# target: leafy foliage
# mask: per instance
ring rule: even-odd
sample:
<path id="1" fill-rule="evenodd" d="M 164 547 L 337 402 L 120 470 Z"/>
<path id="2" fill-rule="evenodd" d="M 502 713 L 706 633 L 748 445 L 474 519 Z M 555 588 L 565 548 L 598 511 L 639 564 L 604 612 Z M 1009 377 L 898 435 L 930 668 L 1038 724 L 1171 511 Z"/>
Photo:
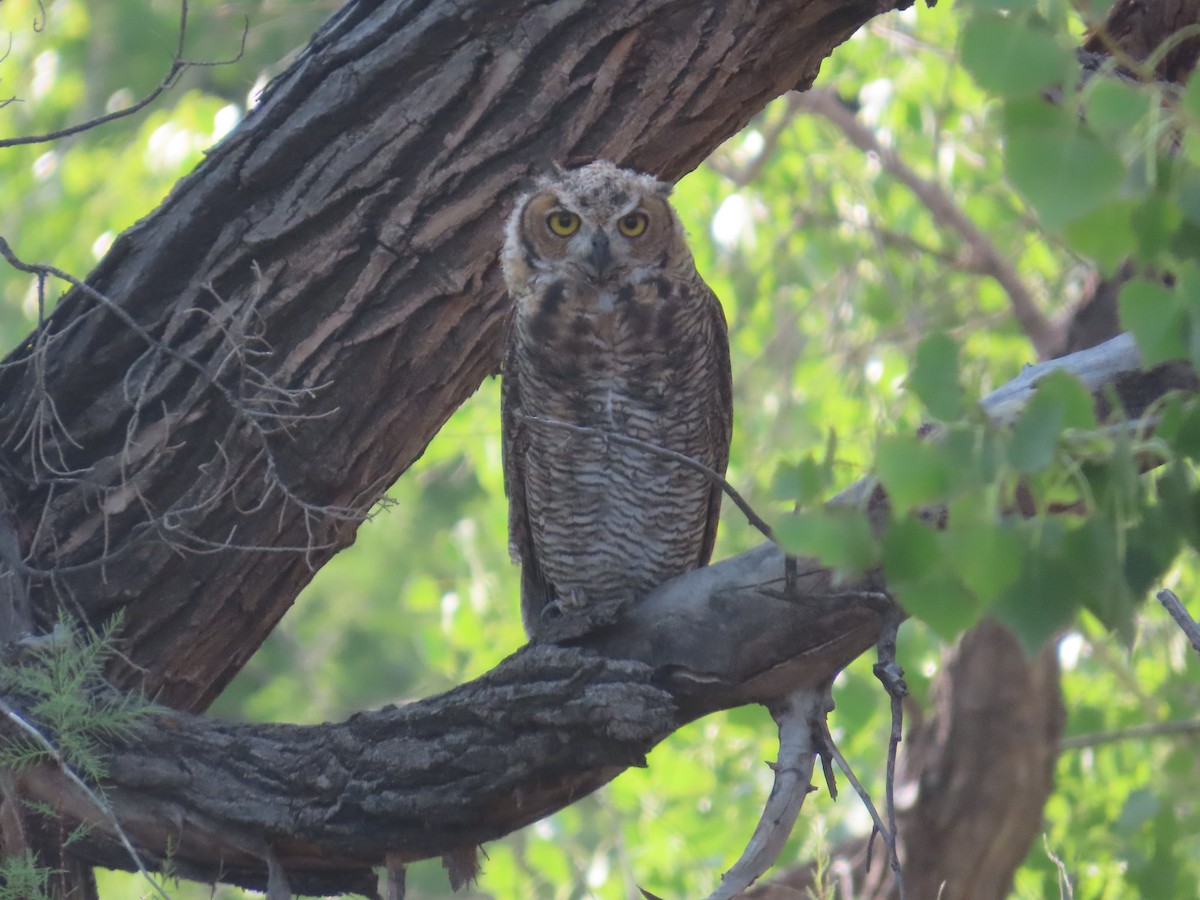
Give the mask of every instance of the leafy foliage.
<path id="1" fill-rule="evenodd" d="M 1193 716 L 1200 700 L 1186 642 L 1143 598 L 1157 585 L 1193 593 L 1200 536 L 1200 409 L 1176 399 L 1161 407 L 1157 435 L 1099 430 L 1078 383 L 1048 378 L 1018 420 L 1003 427 L 981 417 L 977 400 L 1034 358 L 1005 289 L 971 243 L 882 160 L 852 148 L 836 125 L 782 98 L 679 185 L 675 194 L 701 270 L 723 300 L 731 325 L 737 423 L 729 477 L 774 522 L 785 544 L 847 571 L 878 563 L 915 619 L 901 630 L 900 653 L 916 702 L 922 702 L 945 642 L 989 612 L 1010 624 L 1030 648 L 1059 637 L 1071 737 Z M 1081 74 L 1074 55 L 1082 25 L 1102 20 L 1104 11 L 1050 0 L 968 0 L 951 9 L 916 9 L 879 18 L 828 59 L 818 83 L 856 107 L 859 121 L 921 180 L 937 186 L 1014 269 L 1039 312 L 1061 319 L 1098 279 L 1135 265 L 1139 274 L 1122 288 L 1119 314 L 1149 360 L 1200 359 L 1200 79 L 1174 97 L 1162 88 Z M 516 570 L 507 561 L 496 382 L 489 382 L 456 414 L 351 548 L 323 570 L 217 705 L 220 716 L 311 722 L 440 690 L 484 671 L 521 644 Z M 710 887 L 747 837 L 769 785 L 775 730 L 764 710 L 742 709 L 689 725 L 600 794 L 489 848 L 480 892 L 500 897 L 623 897 L 636 882 L 666 896 L 696 896 Z M 21 256 L 84 274 L 121 230 L 144 214 L 245 111 L 249 92 L 339 4 L 246 0 L 251 23 L 243 62 L 193 71 L 151 111 L 65 143 L 0 150 L 0 229 Z M 1046 844 L 1031 851 L 1014 888 L 1019 897 L 1059 896 L 1061 860 L 1077 896 L 1190 898 L 1200 877 L 1194 737 L 1116 742 L 1064 751 L 1046 816 Z M 0 67 L 0 93 L 21 99 L 0 109 L 4 133 L 42 132 L 128 102 L 158 82 L 174 44 L 178 7 L 170 3 L 56 1 L 37 32 L 35 1 L 0 3 L 0 24 L 14 39 Z M 844 753 L 878 796 L 888 707 L 862 659 L 838 679 L 834 723 Z M 834 804 L 813 799 L 783 861 L 809 860 L 817 840 L 833 845 L 866 829 L 853 800 Z M 827 496 L 872 472 L 888 487 L 894 522 L 880 542 L 856 513 L 821 509 Z M 240 37 L 233 3 L 193 3 L 191 58 L 231 57 Z M 0 335 L 15 345 L 37 319 L 30 279 L 0 270 Z M 727 507 L 716 556 L 750 548 L 761 538 Z M 434 862 L 411 868 L 411 896 L 445 895 L 444 873 Z M 949 528 L 934 531 L 919 512 L 927 504 L 947 503 Z M 59 704 L 37 714 L 78 725 L 86 709 Z M 62 683 L 89 683 L 84 670 L 50 658 Z M 85 762 L 100 734 L 84 732 L 66 752 Z M 133 895 L 123 874 L 104 878 L 104 895 Z M 914 437 L 928 419 L 940 423 L 937 441 Z M 1150 477 L 1137 475 L 1140 459 L 1165 463 Z M 172 896 L 210 896 L 181 884 Z"/>
<path id="2" fill-rule="evenodd" d="M 52 873 L 49 869 L 39 866 L 31 855 L 23 854 L 6 857 L 0 861 L 0 900 L 45 900 L 48 896 L 49 879 Z"/>
<path id="3" fill-rule="evenodd" d="M 104 778 L 103 743 L 132 736 L 147 706 L 140 698 L 106 689 L 103 675 L 105 666 L 114 654 L 121 619 L 118 615 L 92 640 L 82 640 L 67 622 L 60 623 L 52 634 L 28 647 L 19 662 L 0 665 L 0 694 L 22 699 L 25 718 L 52 741 L 62 762 L 94 785 Z M 11 740 L 0 744 L 0 767 L 15 768 L 57 760 L 44 743 L 20 731 Z"/>

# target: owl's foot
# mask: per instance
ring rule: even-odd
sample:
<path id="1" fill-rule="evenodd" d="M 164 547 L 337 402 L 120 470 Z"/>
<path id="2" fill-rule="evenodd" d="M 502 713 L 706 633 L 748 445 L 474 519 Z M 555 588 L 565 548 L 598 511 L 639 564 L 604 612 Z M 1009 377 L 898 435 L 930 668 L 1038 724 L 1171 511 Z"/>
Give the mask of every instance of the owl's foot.
<path id="1" fill-rule="evenodd" d="M 597 602 L 588 600 L 580 591 L 573 591 L 569 594 L 556 598 L 545 605 L 541 612 L 537 640 L 543 643 L 564 643 L 614 623 L 628 606 L 630 601 L 622 599 Z"/>

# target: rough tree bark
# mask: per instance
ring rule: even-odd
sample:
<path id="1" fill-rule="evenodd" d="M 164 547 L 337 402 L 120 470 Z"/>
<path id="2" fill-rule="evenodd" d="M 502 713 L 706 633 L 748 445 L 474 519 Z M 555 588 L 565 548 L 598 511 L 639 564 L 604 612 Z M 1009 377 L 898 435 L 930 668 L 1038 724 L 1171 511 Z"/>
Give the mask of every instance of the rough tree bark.
<path id="1" fill-rule="evenodd" d="M 154 213 L 117 239 L 104 261 L 0 367 L 0 579 L 14 606 L 10 639 L 30 624 L 44 631 L 62 608 L 97 626 L 122 611 L 125 661 L 112 679 L 182 710 L 203 710 L 270 631 L 316 568 L 353 539 L 361 517 L 422 450 L 453 409 L 497 366 L 505 313 L 496 264 L 499 223 L 526 176 L 556 162 L 603 156 L 673 179 L 693 166 L 777 94 L 812 83 L 823 57 L 868 18 L 907 2 L 624 0 L 620 2 L 374 2 L 358 0 L 332 19 L 254 111 Z M 278 726 L 228 730 L 182 715 L 154 720 L 163 733 L 113 760 L 114 801 L 156 856 L 164 818 L 198 841 L 190 871 L 208 878 L 216 866 L 203 841 L 223 838 L 231 869 L 258 884 L 280 856 L 322 886 L 362 887 L 362 865 L 380 861 L 373 845 L 350 859 L 347 843 L 306 832 L 301 809 L 316 794 L 337 800 L 336 777 L 297 765 L 244 769 L 243 778 L 310 777 L 309 791 L 292 794 L 291 812 L 264 829 L 228 819 L 240 761 L 295 759 L 301 732 Z M 662 736 L 636 715 L 624 720 L 590 697 L 616 669 L 643 685 L 646 710 L 667 730 L 698 712 L 639 668 L 600 661 L 592 679 L 573 683 L 592 755 L 539 794 L 540 768 L 527 771 L 535 788 L 508 794 L 504 811 L 446 838 L 470 843 L 538 816 L 605 781 Z M 419 750 L 372 718 L 327 733 L 323 760 L 337 769 L 340 748 L 362 759 L 400 743 L 405 761 Z M 30 772 L 23 786 L 69 813 L 91 818 L 72 789 L 45 770 Z M 202 760 L 227 761 L 222 791 L 203 790 Z M 362 824 L 366 799 L 310 825 Z M 838 631 L 851 655 L 870 642 L 871 625 Z M 125 789 L 158 798 L 153 814 L 122 806 Z M 532 670 L 553 682 L 555 660 L 546 657 Z M 754 700 L 744 684 L 723 702 Z M 464 747 L 484 739 L 463 723 Z M 402 711 L 390 714 L 393 727 L 412 726 Z M 552 727 L 570 732 L 574 722 L 566 712 Z M 558 755 L 532 757 L 553 772 Z M 94 859 L 115 862 L 101 844 Z M 516 718 L 490 723 L 504 733 Z"/>
<path id="2" fill-rule="evenodd" d="M 270 86 L 260 104 L 152 214 L 118 238 L 102 262 L 0 368 L 0 489 L 21 549 L 17 569 L 42 629 L 62 606 L 96 624 L 124 611 L 127 665 L 113 679 L 179 709 L 202 710 L 258 647 L 317 567 L 352 540 L 361 517 L 419 454 L 446 418 L 498 365 L 506 310 L 497 261 L 502 218 L 529 175 L 574 158 L 602 156 L 673 179 L 689 169 L 782 91 L 811 83 L 824 56 L 868 18 L 906 2 L 617 0 L 603 5 L 576 0 L 377 2 L 350 3 L 324 27 L 294 65 Z"/>
<path id="3" fill-rule="evenodd" d="M 150 716 L 134 739 L 113 744 L 105 796 L 148 865 L 169 864 L 179 875 L 272 889 L 271 872 L 286 873 L 291 887 L 306 892 L 373 891 L 371 867 L 442 855 L 469 873 L 473 845 L 505 834 L 578 799 L 642 758 L 651 747 L 683 724 L 716 709 L 772 700 L 827 683 L 839 669 L 875 641 L 887 606 L 875 575 L 843 584 L 813 561 L 799 560 L 792 592 L 783 591 L 785 563 L 776 546 L 766 545 L 664 584 L 621 617 L 565 646 L 529 646 L 475 682 L 406 707 L 361 714 L 342 724 L 317 726 L 236 725 L 170 711 Z M 1143 374 L 1134 342 L 1125 336 L 1091 352 L 1029 370 L 990 397 L 984 407 L 998 420 L 1012 420 L 1048 368 L 1066 366 L 1099 396 L 1115 385 L 1133 416 L 1168 388 L 1200 389 L 1195 377 L 1166 366 Z M 90 861 L 121 868 L 130 864 L 110 822 L 60 769 L 48 765 L 23 769 L 15 782 L 21 793 L 92 827 L 72 850 Z M 887 504 L 869 478 L 837 498 L 837 502 Z M 987 884 L 1004 884 L 1020 857 L 999 857 Z M 990 827 L 964 841 L 961 860 L 992 844 Z M 921 857 L 923 880 L 947 871 L 941 862 Z M 981 651 L 965 663 L 992 671 L 995 657 Z M 936 825 L 955 834 L 956 816 L 941 816 Z M 1023 753 L 1021 731 L 1002 746 Z M 975 756 L 991 757 L 992 749 L 980 746 Z M 931 520 L 944 519 L 944 511 L 928 510 Z M 971 720 L 981 731 L 987 715 Z"/>
<path id="4" fill-rule="evenodd" d="M 741 0 L 697 3 L 678 0 L 526 0 L 500 5 L 483 0 L 357 0 L 333 17 L 243 123 L 153 213 L 117 239 L 106 258 L 0 366 L 0 595 L 10 600 L 5 639 L 49 628 L 62 609 L 96 626 L 123 612 L 123 659 L 111 679 L 180 710 L 202 710 L 254 652 L 319 566 L 353 539 L 360 519 L 423 449 L 454 408 L 497 368 L 506 312 L 496 260 L 502 217 L 528 176 L 559 162 L 602 156 L 673 179 L 691 168 L 777 94 L 812 83 L 823 58 L 867 19 L 909 0 Z"/>

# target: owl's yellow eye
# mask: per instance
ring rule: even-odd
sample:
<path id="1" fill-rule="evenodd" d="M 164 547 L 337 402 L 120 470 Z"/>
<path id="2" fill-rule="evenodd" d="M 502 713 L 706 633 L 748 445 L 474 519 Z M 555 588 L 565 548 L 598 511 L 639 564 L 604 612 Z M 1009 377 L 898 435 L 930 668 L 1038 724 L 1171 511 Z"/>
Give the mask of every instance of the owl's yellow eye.
<path id="1" fill-rule="evenodd" d="M 565 210 L 558 210 L 547 216 L 547 226 L 553 234 L 562 237 L 569 237 L 579 229 L 581 222 L 580 217 L 575 213 Z"/>
<path id="2" fill-rule="evenodd" d="M 636 212 L 623 216 L 618 222 L 618 229 L 623 236 L 630 237 L 637 237 L 644 233 L 648 226 L 648 216 L 643 212 Z"/>

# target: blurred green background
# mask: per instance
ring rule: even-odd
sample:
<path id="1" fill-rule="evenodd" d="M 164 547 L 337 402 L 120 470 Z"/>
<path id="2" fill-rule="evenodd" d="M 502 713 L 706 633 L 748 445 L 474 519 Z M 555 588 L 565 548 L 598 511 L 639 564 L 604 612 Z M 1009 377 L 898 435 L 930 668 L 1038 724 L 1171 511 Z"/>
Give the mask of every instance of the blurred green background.
<path id="1" fill-rule="evenodd" d="M 722 298 L 731 327 L 737 427 L 728 478 L 760 509 L 777 516 L 793 509 L 800 475 L 822 468 L 821 497 L 868 474 L 881 435 L 913 433 L 929 414 L 905 384 L 921 340 L 935 331 L 954 337 L 965 395 L 975 397 L 1015 376 L 1035 355 L 1001 288 L 877 153 L 862 153 L 831 123 L 782 97 L 679 184 L 674 196 L 702 273 Z M 1062 316 L 1106 267 L 1145 237 L 1111 223 L 1138 221 L 1131 205 L 1165 193 L 1133 139 L 1152 134 L 1154 109 L 1133 90 L 1113 101 L 1118 117 L 1099 163 L 1080 153 L 1058 183 L 1036 183 L 1016 150 L 1022 146 L 1013 122 L 1022 95 L 1062 76 L 1083 25 L 1067 4 L 1047 0 L 999 17 L 986 2 L 880 16 L 833 54 L 817 83 L 856 106 L 859 120 L 921 180 L 938 186 L 1014 267 L 1035 303 L 1049 316 Z M 358 709 L 420 698 L 479 675 L 521 645 L 517 569 L 508 562 L 498 423 L 498 382 L 490 379 L 455 415 L 350 547 L 320 572 L 267 642 L 212 709 L 224 718 L 311 723 L 339 719 Z M 188 70 L 177 86 L 140 114 L 66 141 L 0 150 L 0 231 L 21 257 L 85 275 L 119 232 L 148 212 L 245 113 L 250 99 L 340 4 L 334 0 L 193 1 L 186 55 L 202 61 L 234 57 L 248 16 L 246 54 L 234 64 Z M 635 898 L 638 884 L 664 896 L 697 896 L 711 889 L 748 839 L 769 788 L 776 733 L 765 710 L 746 708 L 693 723 L 655 749 L 645 770 L 630 770 L 597 795 L 487 848 L 483 876 L 468 897 Z M 1059 761 L 1057 792 L 1047 807 L 1045 831 L 1017 878 L 1016 897 L 1059 896 L 1054 854 L 1066 864 L 1077 897 L 1194 897 L 1200 874 L 1196 735 L 1068 749 Z M 55 1 L 0 1 L 0 102 L 0 137 L 42 132 L 120 107 L 150 90 L 167 70 L 177 40 L 178 4 L 164 0 Z M 1147 606 L 1122 645 L 1086 610 L 1061 645 L 1071 735 L 1191 716 L 1200 704 L 1195 657 L 1160 610 Z M 880 797 L 888 705 L 862 658 L 836 684 L 835 738 L 870 790 Z M 810 799 L 780 864 L 797 863 L 870 825 L 853 795 L 831 803 L 823 790 Z M 33 279 L 0 267 L 0 342 L 13 347 L 37 322 Z M 903 628 L 899 654 L 918 702 L 938 668 L 942 643 L 916 619 Z M 727 507 L 715 556 L 720 558 L 754 546 L 760 537 Z M 441 865 L 433 860 L 410 869 L 410 897 L 449 896 Z M 1194 588 L 1194 554 L 1182 554 L 1160 580 L 1186 597 Z M 976 46 L 997 20 L 1022 29 L 1009 55 Z M 102 897 L 142 897 L 144 885 L 125 873 L 101 873 Z M 176 898 L 242 897 L 236 889 L 171 883 Z M 1183 199 L 1161 215 L 1168 229 L 1200 217 Z"/>

